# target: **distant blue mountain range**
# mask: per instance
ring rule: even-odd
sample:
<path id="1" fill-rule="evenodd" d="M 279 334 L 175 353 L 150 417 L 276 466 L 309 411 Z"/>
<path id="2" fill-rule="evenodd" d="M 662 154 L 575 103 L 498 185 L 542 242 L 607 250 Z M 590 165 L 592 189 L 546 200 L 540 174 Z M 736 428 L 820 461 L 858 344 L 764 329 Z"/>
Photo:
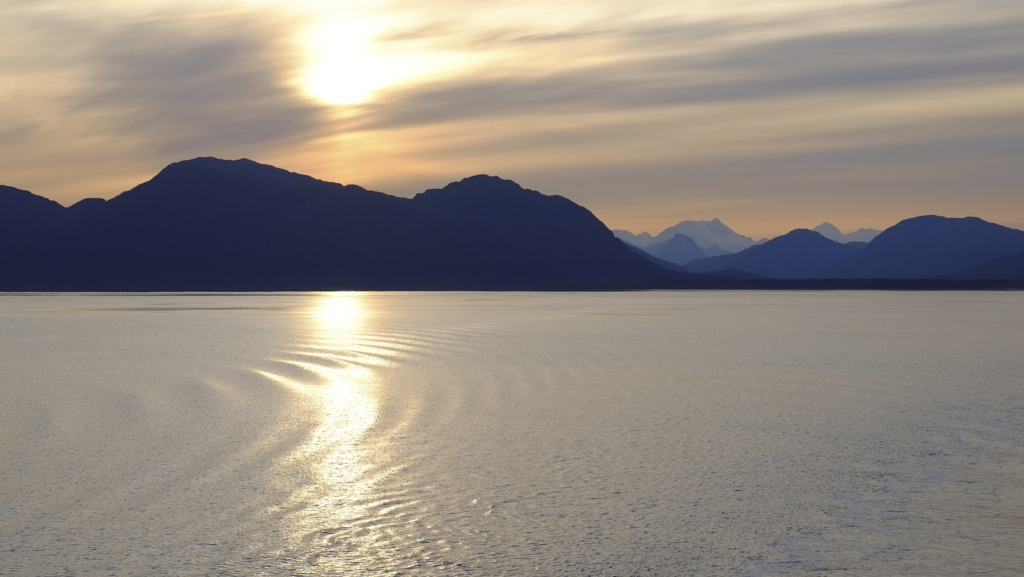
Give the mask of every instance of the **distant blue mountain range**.
<path id="1" fill-rule="evenodd" d="M 755 240 L 737 233 L 716 218 L 710 221 L 682 221 L 654 236 L 646 232 L 636 235 L 624 230 L 613 230 L 616 237 L 634 246 L 642 248 L 652 254 L 663 250 L 668 254 L 675 249 L 667 248 L 676 236 L 688 237 L 700 250 L 700 257 L 713 256 L 738 252 L 756 244 Z M 678 264 L 686 264 L 682 261 L 670 260 Z M 679 246 L 680 241 L 675 241 L 675 246 Z M 690 253 L 685 253 L 681 256 L 689 256 Z"/>
<path id="2" fill-rule="evenodd" d="M 633 237 L 647 253 L 623 243 L 588 210 L 564 198 L 524 189 L 512 181 L 480 174 L 407 199 L 322 181 L 251 161 L 200 158 L 171 164 L 152 179 L 110 200 L 86 199 L 68 208 L 23 190 L 0 186 L 0 291 L 326 290 L 343 289 L 388 290 L 591 290 L 657 288 L 1024 288 L 1024 233 L 977 219 L 952 219 L 930 216 L 906 220 L 865 243 L 837 243 L 814 231 L 799 230 L 759 244 L 728 229 L 721 221 L 685 221 L 655 237 Z"/>
<path id="3" fill-rule="evenodd" d="M 613 234 L 625 242 L 663 260 L 682 266 L 702 258 L 734 254 L 756 245 L 766 243 L 768 238 L 756 242 L 751 238 L 738 234 L 718 219 L 710 221 L 683 221 L 653 236 L 646 232 L 637 235 L 623 230 L 614 230 Z M 812 229 L 831 241 L 863 247 L 880 233 L 876 230 L 862 228 L 846 235 L 830 223 L 826 222 Z"/>
<path id="4" fill-rule="evenodd" d="M 905 220 L 882 232 L 869 243 L 854 242 L 843 244 L 828 239 L 815 231 L 797 230 L 764 243 L 733 254 L 694 260 L 684 265 L 687 270 L 703 273 L 733 269 L 771 278 L 798 279 L 912 279 L 935 278 L 1024 278 L 1024 271 L 1019 264 L 1024 252 L 1024 231 L 1008 228 L 976 218 L 948 218 L 936 216 L 923 216 Z"/>

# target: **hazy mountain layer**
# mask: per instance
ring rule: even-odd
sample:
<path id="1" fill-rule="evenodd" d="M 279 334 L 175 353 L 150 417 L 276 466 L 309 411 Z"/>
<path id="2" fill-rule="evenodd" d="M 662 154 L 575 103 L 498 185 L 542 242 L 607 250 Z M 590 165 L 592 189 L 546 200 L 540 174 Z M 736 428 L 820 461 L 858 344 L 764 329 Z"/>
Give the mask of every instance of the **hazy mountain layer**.
<path id="1" fill-rule="evenodd" d="M 654 242 L 653 238 L 648 232 L 643 232 L 638 235 L 635 235 L 628 231 L 615 229 L 612 233 L 619 239 L 635 247 L 645 248 Z"/>
<path id="2" fill-rule="evenodd" d="M 842 233 L 839 229 L 830 223 L 826 222 L 812 229 L 830 240 L 841 243 L 860 242 L 867 243 L 874 239 L 881 232 L 874 229 L 861 228 L 853 232 L 846 234 Z"/>
<path id="3" fill-rule="evenodd" d="M 1018 271 L 1019 263 L 1011 256 L 1024 251 L 1024 231 L 1007 228 L 976 218 L 951 218 L 924 216 L 905 220 L 880 234 L 869 243 L 853 242 L 842 244 L 826 238 L 817 232 L 799 229 L 765 243 L 734 254 L 696 260 L 685 265 L 688 270 L 700 273 L 733 269 L 772 278 L 801 279 L 849 278 L 872 279 L 904 279 L 950 277 L 965 278 L 1024 278 Z"/>
<path id="4" fill-rule="evenodd" d="M 704 258 L 707 254 L 696 243 L 693 239 L 688 236 L 681 234 L 676 234 L 670 239 L 643 247 L 643 250 L 655 257 L 678 265 L 685 265 L 690 262 L 697 259 Z"/>
<path id="5" fill-rule="evenodd" d="M 755 244 L 754 240 L 738 234 L 716 218 L 711 221 L 683 221 L 665 230 L 653 237 L 646 232 L 636 236 L 626 231 L 617 230 L 613 233 L 622 240 L 643 248 L 668 241 L 678 234 L 691 238 L 707 256 L 738 252 Z"/>

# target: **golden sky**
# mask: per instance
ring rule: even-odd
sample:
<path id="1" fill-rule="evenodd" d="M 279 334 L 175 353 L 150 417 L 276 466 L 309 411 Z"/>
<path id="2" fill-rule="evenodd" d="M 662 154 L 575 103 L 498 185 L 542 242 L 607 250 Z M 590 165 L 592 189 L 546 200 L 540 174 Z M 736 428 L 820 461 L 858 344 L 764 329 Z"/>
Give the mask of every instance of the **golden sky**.
<path id="1" fill-rule="evenodd" d="M 656 233 L 681 220 L 721 219 L 739 232 L 758 238 L 830 221 L 846 231 L 861 227 L 884 228 L 916 215 L 973 216 L 1024 229 L 1024 3 L 1019 0 L 739 0 L 561 1 L 399 0 L 370 2 L 229 0 L 0 0 L 0 182 L 69 204 L 87 196 L 111 197 L 152 177 L 167 163 L 199 156 L 244 157 L 328 180 L 406 196 L 478 173 L 499 175 L 548 194 L 561 194 L 585 206 L 611 227 Z"/>

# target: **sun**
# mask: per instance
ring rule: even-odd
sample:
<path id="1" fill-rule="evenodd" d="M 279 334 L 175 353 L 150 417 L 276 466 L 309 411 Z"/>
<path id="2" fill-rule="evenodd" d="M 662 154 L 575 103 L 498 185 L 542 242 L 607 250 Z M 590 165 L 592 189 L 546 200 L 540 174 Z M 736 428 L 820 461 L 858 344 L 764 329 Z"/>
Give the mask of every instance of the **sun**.
<path id="1" fill-rule="evenodd" d="M 307 62 L 300 84 L 304 92 L 316 101 L 331 105 L 350 105 L 368 102 L 381 90 L 405 83 L 424 74 L 432 67 L 429 56 L 397 42 L 386 42 L 379 39 L 387 29 L 386 22 L 364 18 L 341 18 L 318 23 L 310 27 L 301 38 Z"/>
<path id="2" fill-rule="evenodd" d="M 375 52 L 373 41 L 380 31 L 368 20 L 335 20 L 315 25 L 304 35 L 303 42 L 309 63 L 306 68 L 301 81 L 303 90 L 314 99 L 327 104 L 355 104 L 369 100 L 374 92 L 394 82 L 399 76 L 394 62 Z"/>
<path id="3" fill-rule="evenodd" d="M 400 33 L 408 28 L 408 23 L 383 17 L 360 15 L 337 15 L 309 25 L 299 37 L 305 64 L 301 71 L 299 81 L 300 89 L 310 98 L 326 105 L 358 105 L 372 101 L 386 90 L 427 80 L 438 80 L 472 67 L 473 59 L 464 52 L 457 52 L 437 46 L 430 38 Z"/>

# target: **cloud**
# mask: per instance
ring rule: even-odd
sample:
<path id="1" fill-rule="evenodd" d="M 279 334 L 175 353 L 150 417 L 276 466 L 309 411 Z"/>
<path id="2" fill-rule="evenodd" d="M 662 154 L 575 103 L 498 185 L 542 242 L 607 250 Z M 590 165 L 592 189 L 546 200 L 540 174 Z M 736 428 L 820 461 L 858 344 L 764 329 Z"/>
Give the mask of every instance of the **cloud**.
<path id="1" fill-rule="evenodd" d="M 778 221 L 809 206 L 859 215 L 860 226 L 893 224 L 888 209 L 909 217 L 916 210 L 957 213 L 956 203 L 986 208 L 987 215 L 1010 217 L 994 208 L 1009 201 L 1024 176 L 1015 158 L 1024 130 L 1024 4 L 997 1 L 983 9 L 959 0 L 926 2 L 868 2 L 777 14 L 718 13 L 707 19 L 592 19 L 576 27 L 554 32 L 511 20 L 489 28 L 459 27 L 455 21 L 440 22 L 396 32 L 396 41 L 432 42 L 443 49 L 473 51 L 485 64 L 475 70 L 421 84 L 395 87 L 348 128 L 430 144 L 417 151 L 439 173 L 454 179 L 461 170 L 484 170 L 519 179 L 537 189 L 566 194 L 614 223 L 617 214 L 668 215 L 663 218 L 705 217 L 739 215 L 751 222 L 770 211 Z M 639 217 L 620 224 L 640 230 Z"/>
<path id="2" fill-rule="evenodd" d="M 790 20 L 761 22 L 653 23 L 618 30 L 600 22 L 594 29 L 547 35 L 508 30 L 437 41 L 445 45 L 485 52 L 511 51 L 528 55 L 509 64 L 498 57 L 496 65 L 437 82 L 401 87 L 385 95 L 365 120 L 364 128 L 373 129 L 512 115 L 563 114 L 648 110 L 652 108 L 806 97 L 810 95 L 857 94 L 865 98 L 899 98 L 903 91 L 919 91 L 922 86 L 938 91 L 968 83 L 987 84 L 995 90 L 1024 78 L 1024 12 L 1011 10 L 999 23 L 945 21 L 922 28 L 918 23 L 931 9 L 905 7 L 907 18 L 879 29 L 868 23 L 829 32 Z M 602 58 L 560 58 L 563 53 L 604 54 Z"/>
<path id="3" fill-rule="evenodd" d="M 93 164 L 96 148 L 106 149 L 109 157 L 103 163 L 110 173 L 137 162 L 165 163 L 202 154 L 257 156 L 318 137 L 331 131 L 331 111 L 302 97 L 294 81 L 299 56 L 292 41 L 294 25 L 283 16 L 268 19 L 267 14 L 225 6 L 210 8 L 187 3 L 173 5 L 157 3 L 133 11 L 116 2 L 99 3 L 84 12 L 79 4 L 51 0 L 4 6 L 11 18 L 0 32 L 16 32 L 16 56 L 0 57 L 0 78 L 6 75 L 17 88 L 0 89 L 0 98 L 14 104 L 5 123 L 20 125 L 17 141 L 53 155 L 89 159 L 85 164 Z"/>
<path id="4" fill-rule="evenodd" d="M 91 48 L 92 78 L 73 106 L 102 115 L 101 123 L 116 134 L 137 134 L 151 149 L 163 155 L 182 156 L 198 149 L 272 148 L 322 135 L 330 121 L 328 110 L 301 97 L 293 82 L 295 58 L 277 27 L 262 19 L 235 14 L 228 20 L 197 21 L 171 18 L 116 28 L 99 36 Z"/>
<path id="5" fill-rule="evenodd" d="M 396 87 L 349 124 L 348 129 L 401 134 L 416 130 L 437 136 L 437 144 L 424 153 L 437 161 L 492 157 L 523 167 L 534 161 L 541 168 L 555 162 L 584 171 L 588 162 L 602 166 L 652 162 L 665 166 L 690 166 L 704 162 L 742 163 L 754 158 L 781 158 L 827 150 L 839 154 L 920 146 L 922 150 L 933 150 L 941 143 L 964 143 L 956 149 L 967 154 L 972 142 L 1003 139 L 1020 133 L 1024 105 L 1013 96 L 1020 94 L 1024 75 L 1024 10 L 1011 2 L 996 2 L 982 14 L 960 0 L 937 0 L 933 2 L 878 3 L 779 15 L 719 14 L 708 20 L 665 19 L 618 22 L 600 18 L 562 33 L 539 33 L 528 25 L 462 31 L 452 22 L 396 32 L 398 38 L 435 39 L 439 45 L 482 53 L 481 62 L 493 62 L 472 72 L 415 85 Z M 662 171 L 669 183 L 677 171 Z"/>
<path id="6" fill-rule="evenodd" d="M 387 183 L 409 193 L 478 172 L 498 173 L 551 193 L 575 191 L 573 199 L 597 209 L 621 196 L 622 183 L 635 182 L 625 204 L 651 203 L 645 214 L 665 213 L 678 197 L 711 206 L 686 190 L 710 190 L 731 208 L 727 193 L 751 203 L 756 190 L 782 199 L 795 181 L 806 195 L 833 179 L 839 194 L 883 184 L 861 174 L 888 175 L 908 197 L 971 182 L 998 199 L 1022 176 L 1011 159 L 1024 132 L 1024 7 L 1018 0 L 987 0 L 982 9 L 972 0 L 861 0 L 857 2 L 665 0 L 637 2 L 578 0 L 555 4 L 516 0 L 491 2 L 394 0 L 360 6 L 354 21 L 387 24 L 374 47 L 390 57 L 423 58 L 430 70 L 378 91 L 371 103 L 337 109 L 310 101 L 296 84 L 305 56 L 297 36 L 312 23 L 346 18 L 347 3 L 297 0 L 295 11 L 268 0 L 170 1 L 0 0 L 0 143 L 7 151 L 0 163 L 6 183 L 52 195 L 112 194 L 136 183 L 169 162 L 199 155 L 248 156 L 326 178 L 388 190 Z M 953 168 L 976 176 L 956 180 Z"/>

